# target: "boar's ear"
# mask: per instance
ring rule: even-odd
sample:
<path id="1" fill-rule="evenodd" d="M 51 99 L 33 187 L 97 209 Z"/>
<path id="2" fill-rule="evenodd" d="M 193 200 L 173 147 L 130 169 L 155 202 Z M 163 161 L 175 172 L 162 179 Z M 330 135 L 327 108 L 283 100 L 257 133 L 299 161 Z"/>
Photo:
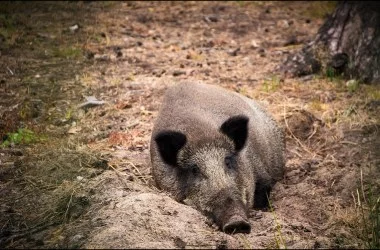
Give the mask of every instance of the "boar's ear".
<path id="1" fill-rule="evenodd" d="M 240 151 L 244 146 L 248 135 L 248 129 L 247 125 L 249 120 L 249 118 L 243 115 L 238 115 L 230 118 L 223 123 L 220 128 L 221 132 L 228 136 L 234 142 L 236 151 Z"/>
<path id="2" fill-rule="evenodd" d="M 177 156 L 178 152 L 185 144 L 187 140 L 185 135 L 179 132 L 171 131 L 163 131 L 156 135 L 154 139 L 158 146 L 158 149 L 161 156 L 165 163 L 169 164 L 170 165 L 175 166 L 177 162 Z"/>

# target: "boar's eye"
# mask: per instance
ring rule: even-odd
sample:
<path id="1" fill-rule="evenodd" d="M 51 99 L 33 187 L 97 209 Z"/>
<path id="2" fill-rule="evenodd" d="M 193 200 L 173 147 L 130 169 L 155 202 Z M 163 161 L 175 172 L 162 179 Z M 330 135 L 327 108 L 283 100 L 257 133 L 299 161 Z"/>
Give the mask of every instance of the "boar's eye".
<path id="1" fill-rule="evenodd" d="M 200 171 L 198 166 L 196 164 L 192 164 L 194 165 L 191 165 L 190 169 L 191 169 L 192 174 L 196 176 L 197 175 L 198 175 Z"/>
<path id="2" fill-rule="evenodd" d="M 229 156 L 225 157 L 225 164 L 228 169 L 233 169 L 235 167 L 234 158 L 233 156 Z"/>

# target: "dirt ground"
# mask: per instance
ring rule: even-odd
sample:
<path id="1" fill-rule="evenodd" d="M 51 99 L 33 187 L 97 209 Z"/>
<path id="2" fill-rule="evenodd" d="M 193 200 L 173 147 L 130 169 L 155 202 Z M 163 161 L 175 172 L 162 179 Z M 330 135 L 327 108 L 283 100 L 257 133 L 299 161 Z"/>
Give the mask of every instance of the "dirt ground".
<path id="1" fill-rule="evenodd" d="M 313 38 L 325 17 L 333 8 L 333 4 L 320 2 L 100 2 L 94 1 L 84 2 L 69 1 L 65 2 L 2 2 L 0 9 L 0 143 L 0 248 L 362 248 L 367 246 L 360 212 L 369 210 L 369 190 L 377 197 L 380 185 L 379 150 L 380 145 L 379 124 L 380 85 L 373 86 L 348 84 L 338 77 L 327 77 L 323 74 L 294 79 L 283 78 L 275 73 L 276 67 L 291 53 Z M 273 115 L 286 132 L 287 152 L 286 176 L 274 188 L 271 199 L 272 210 L 264 211 L 250 210 L 251 234 L 225 235 L 208 219 L 195 209 L 176 202 L 163 192 L 154 187 L 149 164 L 149 145 L 151 130 L 166 88 L 183 80 L 200 81 L 225 87 L 257 100 Z"/>

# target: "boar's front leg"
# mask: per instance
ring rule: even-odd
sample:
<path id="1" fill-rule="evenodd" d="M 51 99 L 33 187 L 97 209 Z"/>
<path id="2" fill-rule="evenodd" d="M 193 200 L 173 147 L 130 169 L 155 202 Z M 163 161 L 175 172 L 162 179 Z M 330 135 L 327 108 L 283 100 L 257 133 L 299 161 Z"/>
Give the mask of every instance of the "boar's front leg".
<path id="1" fill-rule="evenodd" d="M 269 207 L 269 198 L 270 192 L 272 188 L 270 181 L 267 181 L 261 178 L 258 178 L 257 182 L 256 180 L 256 186 L 254 194 L 254 208 L 259 209 L 265 209 Z"/>

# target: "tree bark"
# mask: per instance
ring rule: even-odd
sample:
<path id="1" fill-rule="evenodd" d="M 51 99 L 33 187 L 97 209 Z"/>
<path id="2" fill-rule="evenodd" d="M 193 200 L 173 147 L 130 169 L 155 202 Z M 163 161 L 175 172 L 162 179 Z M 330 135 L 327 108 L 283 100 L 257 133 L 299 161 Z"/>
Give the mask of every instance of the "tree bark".
<path id="1" fill-rule="evenodd" d="M 364 83 L 375 83 L 380 84 L 380 2 L 352 1 L 343 1 L 338 3 L 336 8 L 333 14 L 327 18 L 326 22 L 321 26 L 315 39 L 304 47 L 300 52 L 289 56 L 286 60 L 280 67 L 280 71 L 291 77 L 312 74 L 321 71 L 332 73 L 333 75 L 342 74 L 345 78 L 358 80 Z"/>

